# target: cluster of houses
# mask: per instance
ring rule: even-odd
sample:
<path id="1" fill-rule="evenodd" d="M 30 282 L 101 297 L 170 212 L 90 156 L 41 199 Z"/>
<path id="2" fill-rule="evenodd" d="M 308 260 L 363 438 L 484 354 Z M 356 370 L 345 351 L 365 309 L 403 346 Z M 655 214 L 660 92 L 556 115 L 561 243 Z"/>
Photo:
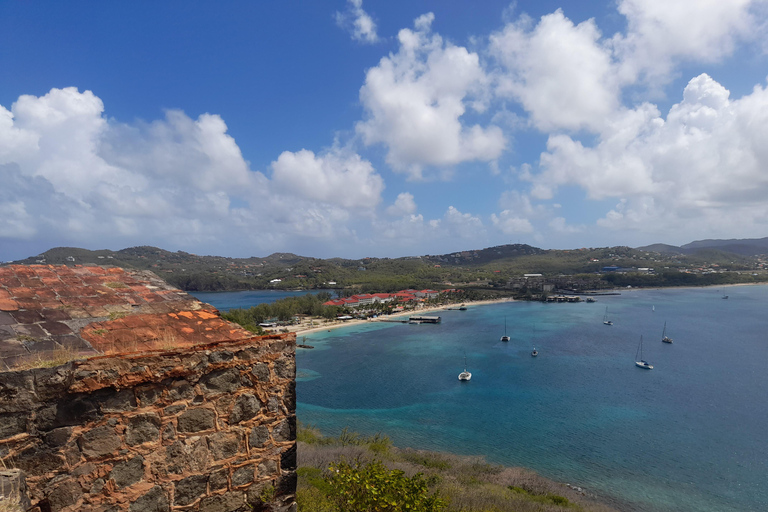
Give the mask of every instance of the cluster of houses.
<path id="1" fill-rule="evenodd" d="M 360 294 L 338 299 L 330 300 L 323 305 L 348 307 L 353 308 L 378 303 L 397 302 L 401 303 L 420 302 L 425 300 L 437 298 L 442 293 L 451 293 L 457 291 L 453 289 L 438 291 L 428 289 L 424 290 L 407 289 L 393 293 Z"/>

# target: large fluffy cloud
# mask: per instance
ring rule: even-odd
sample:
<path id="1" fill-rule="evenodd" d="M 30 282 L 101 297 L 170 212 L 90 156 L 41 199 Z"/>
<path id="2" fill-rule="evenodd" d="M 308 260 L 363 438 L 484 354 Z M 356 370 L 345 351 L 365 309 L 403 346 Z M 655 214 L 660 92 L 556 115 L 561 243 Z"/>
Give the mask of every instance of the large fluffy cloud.
<path id="1" fill-rule="evenodd" d="M 283 152 L 273 164 L 273 181 L 276 189 L 289 194 L 298 192 L 302 197 L 349 208 L 359 208 L 371 210 L 377 206 L 384 186 L 383 180 L 375 171 L 371 164 L 356 154 L 337 149 L 324 155 L 316 155 L 311 151 L 305 149 L 295 153 L 287 151 Z"/>
<path id="2" fill-rule="evenodd" d="M 653 105 L 645 104 L 615 119 L 594 147 L 587 147 L 565 135 L 551 136 L 547 152 L 541 156 L 541 173 L 532 177 L 535 190 L 541 198 L 551 197 L 555 188 L 569 184 L 580 185 L 593 199 L 616 198 L 621 200 L 598 224 L 604 227 L 670 234 L 685 232 L 688 237 L 717 233 L 726 234 L 729 229 L 745 235 L 758 235 L 768 229 L 768 151 L 764 142 L 768 139 L 768 90 L 760 85 L 750 94 L 734 101 L 726 89 L 705 73 L 691 80 L 685 89 L 682 100 L 671 108 L 665 119 Z"/>
<path id="3" fill-rule="evenodd" d="M 530 115 L 531 122 L 542 131 L 557 129 L 601 129 L 606 116 L 613 112 L 619 104 L 618 97 L 620 85 L 613 71 L 610 52 L 599 43 L 600 33 L 592 19 L 577 25 L 567 19 L 561 9 L 544 17 L 532 28 L 532 20 L 524 16 L 516 22 L 510 23 L 500 32 L 491 36 L 491 50 L 506 70 L 499 77 L 498 95 L 514 97 Z"/>
<path id="4" fill-rule="evenodd" d="M 649 82 L 667 80 L 677 61 L 688 60 L 703 62 L 714 62 L 730 54 L 739 40 L 752 39 L 759 33 L 753 10 L 764 0 L 677 0 L 673 2 L 662 0 L 619 0 L 618 11 L 626 17 L 628 25 L 627 33 L 614 36 L 612 43 L 616 53 L 624 80 L 633 81 L 641 75 Z"/>
<path id="5" fill-rule="evenodd" d="M 469 104 L 478 111 L 483 109 L 482 101 L 488 81 L 477 54 L 469 52 L 466 48 L 447 43 L 438 35 L 431 33 L 430 27 L 433 17 L 431 13 L 416 20 L 415 30 L 403 29 L 398 35 L 400 47 L 397 53 L 382 58 L 378 65 L 368 70 L 364 85 L 360 92 L 360 100 L 367 114 L 366 119 L 355 126 L 366 145 L 383 143 L 387 148 L 387 162 L 396 170 L 408 173 L 411 177 L 420 178 L 425 166 L 446 167 L 473 160 L 492 161 L 498 158 L 505 146 L 505 138 L 497 126 L 464 125 L 462 118 Z"/>
<path id="6" fill-rule="evenodd" d="M 224 121 L 217 115 L 203 114 L 194 120 L 181 111 L 169 110 L 162 120 L 129 124 L 106 120 L 103 102 L 93 92 L 69 88 L 53 90 L 41 97 L 23 96 L 8 109 L 0 106 L 0 237 L 7 245 L 14 240 L 32 239 L 86 246 L 122 246 L 148 244 L 196 250 L 206 245 L 214 252 L 287 250 L 296 239 L 310 237 L 330 245 L 336 240 L 355 240 L 354 227 L 361 212 L 371 212 L 379 202 L 384 182 L 369 162 L 352 152 L 335 148 L 316 156 L 312 151 L 285 152 L 273 163 L 272 178 L 250 169 Z M 216 249 L 223 244 L 228 251 Z"/>

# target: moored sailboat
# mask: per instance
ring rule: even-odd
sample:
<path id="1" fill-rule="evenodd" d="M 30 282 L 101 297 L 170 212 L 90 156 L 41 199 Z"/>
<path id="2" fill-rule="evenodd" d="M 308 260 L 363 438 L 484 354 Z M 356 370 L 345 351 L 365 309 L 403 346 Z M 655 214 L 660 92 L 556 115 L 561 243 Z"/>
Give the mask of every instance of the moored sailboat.
<path id="1" fill-rule="evenodd" d="M 458 380 L 463 381 L 468 381 L 471 379 L 472 375 L 471 373 L 467 371 L 466 360 L 466 354 L 464 357 L 464 369 L 458 376 Z"/>
<path id="2" fill-rule="evenodd" d="M 613 322 L 612 321 L 608 319 L 608 307 L 606 306 L 605 312 L 603 320 L 603 324 L 605 325 L 612 326 L 613 324 Z"/>
<path id="3" fill-rule="evenodd" d="M 510 341 L 510 337 L 507 334 L 507 326 L 506 317 L 505 315 L 504 328 L 504 334 L 505 335 L 501 336 L 500 341 L 505 342 L 506 342 Z"/>
<path id="4" fill-rule="evenodd" d="M 640 340 L 636 354 L 636 358 L 635 363 L 638 367 L 645 369 L 653 369 L 653 366 L 643 359 L 643 350 L 642 352 L 643 341 L 642 334 Z"/>
<path id="5" fill-rule="evenodd" d="M 673 343 L 673 339 L 667 336 L 666 333 L 666 322 L 665 320 L 662 337 L 661 341 L 665 343 L 671 344 Z"/>

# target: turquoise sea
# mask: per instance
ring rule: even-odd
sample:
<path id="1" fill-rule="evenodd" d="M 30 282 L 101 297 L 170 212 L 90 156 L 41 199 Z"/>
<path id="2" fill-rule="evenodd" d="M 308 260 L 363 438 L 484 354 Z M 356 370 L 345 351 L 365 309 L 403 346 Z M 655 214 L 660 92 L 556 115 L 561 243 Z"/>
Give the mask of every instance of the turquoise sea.
<path id="1" fill-rule="evenodd" d="M 440 312 L 441 325 L 375 323 L 312 334 L 306 340 L 316 349 L 297 349 L 299 421 L 317 426 L 331 436 L 346 426 L 363 434 L 387 433 L 397 446 L 485 456 L 489 462 L 529 467 L 548 477 L 582 487 L 626 511 L 768 511 L 768 286 L 742 287 L 623 291 L 619 296 L 600 296 L 597 303 L 555 304 L 513 302 Z M 644 356 L 655 368 L 647 371 L 633 365 L 640 335 L 644 336 Z M 458 382 L 457 375 L 463 369 L 465 353 L 471 382 Z M 672 345 L 660 342 L 665 320 Z M 500 342 L 506 319 L 511 342 Z M 607 306 L 613 327 L 601 323 Z M 530 357 L 534 344 L 540 355 Z"/>

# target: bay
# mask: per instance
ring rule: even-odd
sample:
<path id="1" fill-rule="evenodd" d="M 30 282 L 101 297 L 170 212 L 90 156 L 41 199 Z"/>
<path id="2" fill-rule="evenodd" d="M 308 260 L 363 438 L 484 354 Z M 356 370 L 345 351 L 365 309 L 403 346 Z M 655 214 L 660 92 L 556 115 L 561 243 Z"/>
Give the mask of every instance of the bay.
<path id="1" fill-rule="evenodd" d="M 246 309 L 262 303 L 270 303 L 283 298 L 299 296 L 317 292 L 305 290 L 286 291 L 280 290 L 254 290 L 250 291 L 224 292 L 187 292 L 201 301 L 212 305 L 221 311 L 228 311 L 231 309 L 242 308 Z"/>
<path id="2" fill-rule="evenodd" d="M 336 435 L 345 427 L 363 434 L 386 433 L 397 446 L 485 456 L 488 462 L 529 467 L 548 477 L 582 487 L 605 498 L 623 511 L 768 511 L 768 374 L 765 370 L 768 359 L 768 285 L 743 287 L 622 291 L 622 295 L 598 297 L 598 303 L 554 304 L 511 302 L 440 312 L 442 324 L 369 323 L 306 335 L 314 350 L 297 349 L 297 413 L 300 421 L 317 426 L 326 435 Z M 655 368 L 649 372 L 633 365 L 640 335 L 644 335 L 644 356 Z M 458 382 L 465 354 L 472 381 Z M 672 345 L 660 342 L 665 320 Z M 505 318 L 511 341 L 501 343 Z M 614 326 L 601 323 L 606 306 Z M 529 354 L 535 345 L 540 354 L 535 359 Z"/>

